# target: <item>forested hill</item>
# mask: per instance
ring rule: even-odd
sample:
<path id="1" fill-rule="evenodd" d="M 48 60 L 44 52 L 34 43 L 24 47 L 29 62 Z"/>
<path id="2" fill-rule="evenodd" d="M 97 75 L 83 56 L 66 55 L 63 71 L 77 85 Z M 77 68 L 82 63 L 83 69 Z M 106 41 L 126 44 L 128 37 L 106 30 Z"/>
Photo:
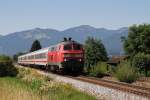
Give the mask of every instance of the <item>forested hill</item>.
<path id="1" fill-rule="evenodd" d="M 4 36 L 0 36 L 0 54 L 3 54 L 12 55 L 18 52 L 25 52 L 29 50 L 33 41 L 36 39 L 38 39 L 41 43 L 43 47 L 49 46 L 49 45 L 58 43 L 59 42 L 64 38 L 62 37 L 71 37 L 75 40 L 84 43 L 84 42 L 88 36 L 92 36 L 96 38 L 101 39 L 104 44 L 106 48 L 108 53 L 112 55 L 119 55 L 123 53 L 122 45 L 120 37 L 123 36 L 127 36 L 128 32 L 128 28 L 126 28 L 126 27 L 115 30 L 111 30 L 103 28 L 97 28 L 87 25 L 83 25 L 79 26 L 71 28 L 61 31 L 53 29 L 45 29 L 37 28 L 23 31 L 12 33 L 9 34 Z"/>

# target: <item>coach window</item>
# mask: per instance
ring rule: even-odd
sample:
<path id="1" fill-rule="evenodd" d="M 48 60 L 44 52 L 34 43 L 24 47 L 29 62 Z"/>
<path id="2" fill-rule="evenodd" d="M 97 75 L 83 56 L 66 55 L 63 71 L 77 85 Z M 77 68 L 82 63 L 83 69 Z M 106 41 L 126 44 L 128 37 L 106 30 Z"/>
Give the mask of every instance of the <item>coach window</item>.
<path id="1" fill-rule="evenodd" d="M 41 58 L 43 58 L 43 54 L 41 52 L 40 57 Z"/>
<path id="2" fill-rule="evenodd" d="M 52 47 L 51 50 L 52 51 L 56 51 L 56 47 Z"/>
<path id="3" fill-rule="evenodd" d="M 42 56 L 42 58 L 46 58 L 46 53 L 43 53 Z"/>
<path id="4" fill-rule="evenodd" d="M 38 53 L 38 59 L 42 58 L 41 57 L 40 53 L 39 55 Z"/>
<path id="5" fill-rule="evenodd" d="M 35 55 L 35 59 L 37 59 L 37 55 Z"/>
<path id="6" fill-rule="evenodd" d="M 25 60 L 28 58 L 25 56 L 24 59 Z"/>
<path id="7" fill-rule="evenodd" d="M 26 58 L 30 60 L 31 57 L 29 56 Z"/>
<path id="8" fill-rule="evenodd" d="M 38 55 L 35 55 L 35 58 L 38 59 Z"/>
<path id="9" fill-rule="evenodd" d="M 41 58 L 41 54 L 39 54 L 39 60 Z"/>
<path id="10" fill-rule="evenodd" d="M 57 47 L 54 47 L 54 51 L 57 51 Z"/>
<path id="11" fill-rule="evenodd" d="M 26 60 L 28 60 L 30 56 L 28 56 L 27 55 Z"/>
<path id="12" fill-rule="evenodd" d="M 54 51 L 54 47 L 53 48 L 52 46 L 51 51 Z"/>
<path id="13" fill-rule="evenodd" d="M 43 58 L 42 57 L 41 53 L 40 55 L 39 53 L 39 59 Z"/>
<path id="14" fill-rule="evenodd" d="M 30 59 L 33 59 L 33 55 L 32 56 L 31 54 Z"/>
<path id="15" fill-rule="evenodd" d="M 38 57 L 39 60 L 41 58 L 41 54 L 39 54 Z"/>
<path id="16" fill-rule="evenodd" d="M 31 59 L 34 59 L 34 57 L 35 56 L 31 55 Z"/>

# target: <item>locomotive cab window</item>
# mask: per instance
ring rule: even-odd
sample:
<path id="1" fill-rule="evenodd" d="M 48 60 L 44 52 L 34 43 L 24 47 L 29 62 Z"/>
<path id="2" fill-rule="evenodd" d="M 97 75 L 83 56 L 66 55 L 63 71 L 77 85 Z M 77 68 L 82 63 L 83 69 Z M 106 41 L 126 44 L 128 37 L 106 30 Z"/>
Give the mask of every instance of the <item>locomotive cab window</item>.
<path id="1" fill-rule="evenodd" d="M 64 50 L 81 50 L 81 45 L 79 44 L 65 44 L 64 46 Z"/>
<path id="2" fill-rule="evenodd" d="M 72 50 L 72 45 L 70 44 L 65 44 L 64 46 L 64 50 Z"/>
<path id="3" fill-rule="evenodd" d="M 73 44 L 73 50 L 81 50 L 81 45 L 77 44 Z"/>

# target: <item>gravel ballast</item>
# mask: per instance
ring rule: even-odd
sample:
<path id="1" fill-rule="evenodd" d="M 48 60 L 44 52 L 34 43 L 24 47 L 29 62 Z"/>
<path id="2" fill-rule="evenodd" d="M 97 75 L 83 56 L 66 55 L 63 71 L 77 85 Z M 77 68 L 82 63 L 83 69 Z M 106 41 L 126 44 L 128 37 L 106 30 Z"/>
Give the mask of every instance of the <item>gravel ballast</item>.
<path id="1" fill-rule="evenodd" d="M 72 86 L 82 91 L 90 94 L 96 96 L 97 99 L 100 100 L 104 100 L 102 99 L 107 100 L 149 100 L 149 98 L 144 97 L 134 94 L 126 92 L 121 91 L 119 90 L 113 89 L 98 85 L 86 82 L 81 81 L 66 77 L 54 74 L 48 73 L 41 71 L 37 71 L 41 74 L 46 75 L 53 78 L 56 81 L 68 83 L 73 85 Z"/>

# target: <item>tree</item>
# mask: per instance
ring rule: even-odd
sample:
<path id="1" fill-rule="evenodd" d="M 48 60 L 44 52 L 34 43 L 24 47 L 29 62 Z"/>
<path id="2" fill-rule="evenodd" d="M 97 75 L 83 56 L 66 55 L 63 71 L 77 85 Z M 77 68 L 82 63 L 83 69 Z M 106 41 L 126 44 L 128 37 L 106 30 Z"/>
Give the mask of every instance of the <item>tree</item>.
<path id="1" fill-rule="evenodd" d="M 31 48 L 30 51 L 31 52 L 41 49 L 41 45 L 39 41 L 37 40 L 36 39 L 33 43 Z"/>
<path id="2" fill-rule="evenodd" d="M 137 54 L 133 57 L 132 63 L 132 67 L 133 66 L 138 68 L 140 72 L 144 71 L 146 76 L 148 76 L 148 70 L 150 70 L 150 54 L 139 53 Z"/>
<path id="3" fill-rule="evenodd" d="M 107 53 L 104 46 L 101 41 L 102 40 L 95 39 L 92 37 L 88 37 L 86 41 L 85 42 L 85 62 L 86 68 L 87 66 L 89 70 L 92 66 L 96 65 L 99 61 L 106 61 L 107 59 Z"/>
<path id="4" fill-rule="evenodd" d="M 129 32 L 128 37 L 124 39 L 124 49 L 126 53 L 127 54 L 129 55 L 132 61 L 132 63 L 134 67 L 138 67 L 140 71 L 144 70 L 146 75 L 147 75 L 148 70 L 150 70 L 150 43 L 150 24 L 144 24 L 140 25 L 134 25 L 129 28 Z"/>
<path id="5" fill-rule="evenodd" d="M 4 55 L 0 55 L 0 77 L 3 76 L 16 76 L 18 72 L 17 68 L 13 66 L 13 62 L 11 58 L 8 56 Z"/>
<path id="6" fill-rule="evenodd" d="M 141 52 L 145 52 L 143 53 L 149 54 L 150 52 L 150 24 L 144 24 L 142 25 L 134 25 L 129 28 L 129 33 L 127 38 L 125 39 L 124 40 L 124 49 L 126 53 L 127 54 L 131 56 L 132 57 L 138 53 Z"/>

